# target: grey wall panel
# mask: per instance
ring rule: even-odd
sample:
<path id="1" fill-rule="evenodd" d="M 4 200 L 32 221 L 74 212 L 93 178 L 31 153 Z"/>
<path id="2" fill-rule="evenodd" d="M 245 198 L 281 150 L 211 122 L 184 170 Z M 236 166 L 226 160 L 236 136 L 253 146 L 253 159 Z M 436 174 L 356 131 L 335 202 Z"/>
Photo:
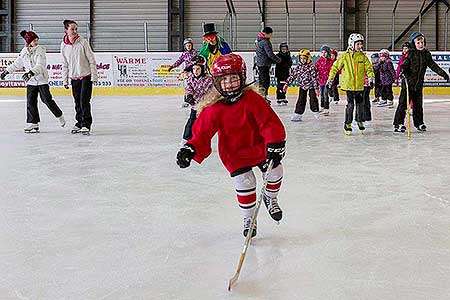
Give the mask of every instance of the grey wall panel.
<path id="1" fill-rule="evenodd" d="M 382 48 L 386 48 L 391 43 L 392 21 L 392 11 L 394 7 L 395 1 L 391 0 L 379 0 L 371 2 L 369 14 L 369 50 L 378 50 Z M 422 0 L 400 0 L 397 8 L 395 26 L 395 37 L 399 36 L 403 31 L 418 15 Z M 435 8 L 431 8 L 422 18 L 422 32 L 427 36 L 427 47 L 432 50 L 436 50 L 435 15 Z M 443 34 L 444 15 L 446 8 L 443 4 L 440 4 L 439 15 L 441 27 L 440 42 L 439 48 L 444 49 L 443 43 L 444 33 Z M 363 34 L 365 31 L 365 22 L 364 15 L 367 5 L 367 0 L 361 3 L 360 11 L 362 11 L 361 16 L 361 24 L 360 29 Z M 410 33 L 419 30 L 417 23 L 411 29 L 403 39 L 395 45 L 395 49 L 399 50 L 403 42 L 407 41 Z M 427 1 L 425 7 L 431 2 Z"/>
<path id="2" fill-rule="evenodd" d="M 288 1 L 290 17 L 290 48 L 297 50 L 303 48 L 313 49 L 313 8 L 312 1 L 307 0 L 295 1 Z M 334 48 L 339 46 L 339 1 L 331 0 L 327 1 L 324 0 L 316 2 L 316 47 L 318 50 L 322 44 L 327 44 Z M 273 27 L 275 32 L 273 39 L 274 46 L 287 39 L 286 28 L 285 0 L 273 0 L 266 3 L 266 11 L 267 15 L 266 24 Z"/>
<path id="3" fill-rule="evenodd" d="M 29 30 L 29 23 L 33 24 L 33 29 L 39 35 L 41 44 L 46 47 L 49 52 L 58 52 L 60 48 L 60 44 L 64 35 L 64 28 L 61 22 L 65 19 L 72 19 L 77 21 L 79 25 L 79 33 L 86 37 L 86 25 L 89 21 L 89 0 L 80 0 L 75 2 L 44 0 L 15 0 L 15 19 L 17 32 L 16 34 L 17 50 L 24 46 L 24 42 L 18 33 L 22 30 Z"/>
<path id="4" fill-rule="evenodd" d="M 168 33 L 168 4 L 167 0 L 153 0 L 149 1 L 135 0 L 127 0 L 125 4 L 123 0 L 94 0 L 93 15 L 93 43 L 95 51 L 144 51 L 144 22 L 147 22 L 148 42 L 148 49 L 151 51 L 163 51 L 168 49 L 167 45 Z"/>
<path id="5" fill-rule="evenodd" d="M 199 49 L 202 43 L 203 30 L 202 23 L 215 23 L 217 29 L 223 37 L 228 38 L 226 27 L 227 20 L 225 18 L 227 11 L 226 3 L 225 0 L 212 1 L 202 0 L 185 0 L 185 37 L 190 37 L 194 40 L 194 48 Z"/>

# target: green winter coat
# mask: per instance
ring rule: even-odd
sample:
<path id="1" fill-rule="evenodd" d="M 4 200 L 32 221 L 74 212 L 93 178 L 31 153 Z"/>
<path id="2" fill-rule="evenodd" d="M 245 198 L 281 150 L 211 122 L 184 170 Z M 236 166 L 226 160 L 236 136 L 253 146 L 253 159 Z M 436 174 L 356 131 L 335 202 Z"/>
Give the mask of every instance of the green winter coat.
<path id="1" fill-rule="evenodd" d="M 364 52 L 355 52 L 349 49 L 342 54 L 341 54 L 337 60 L 333 63 L 331 70 L 329 74 L 329 81 L 333 81 L 337 73 L 341 70 L 341 81 L 340 86 L 342 90 L 347 91 L 364 91 L 364 78 L 366 73 L 368 78 L 374 80 L 375 75 L 374 74 L 373 68 L 371 63 L 367 57 Z"/>

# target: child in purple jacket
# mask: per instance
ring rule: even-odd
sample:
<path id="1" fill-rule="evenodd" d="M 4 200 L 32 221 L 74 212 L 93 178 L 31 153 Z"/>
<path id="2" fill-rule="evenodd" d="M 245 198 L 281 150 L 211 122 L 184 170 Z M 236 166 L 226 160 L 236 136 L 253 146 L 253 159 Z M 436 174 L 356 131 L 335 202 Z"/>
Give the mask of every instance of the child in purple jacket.
<path id="1" fill-rule="evenodd" d="M 383 48 L 380 52 L 380 61 L 379 66 L 381 83 L 382 87 L 381 92 L 381 99 L 377 105 L 378 107 L 387 106 L 393 109 L 393 97 L 394 99 L 393 93 L 392 86 L 395 81 L 396 73 L 388 50 Z"/>
<path id="2" fill-rule="evenodd" d="M 191 76 L 187 79 L 185 87 L 185 102 L 191 105 L 191 112 L 184 129 L 183 138 L 181 144 L 184 145 L 186 141 L 192 138 L 192 127 L 197 117 L 197 113 L 196 106 L 213 84 L 213 79 L 211 75 L 206 73 L 206 61 L 204 57 L 200 56 L 194 56 L 190 62 L 190 65 L 187 69 L 187 71 L 192 72 Z"/>
<path id="3" fill-rule="evenodd" d="M 176 62 L 171 65 L 168 69 L 168 72 L 171 72 L 171 70 L 179 66 L 183 63 L 185 64 L 183 68 L 187 68 L 190 66 L 190 62 L 194 56 L 195 57 L 197 55 L 197 51 L 193 47 L 193 42 L 191 38 L 186 38 L 183 43 L 184 48 L 185 50 L 177 60 Z"/>
<path id="4" fill-rule="evenodd" d="M 299 93 L 295 111 L 290 120 L 294 122 L 302 121 L 302 117 L 306 107 L 307 96 L 309 92 L 310 104 L 310 108 L 314 116 L 318 121 L 319 117 L 319 107 L 318 100 L 319 90 L 318 73 L 316 68 L 312 62 L 312 57 L 309 50 L 303 48 L 299 53 L 299 63 L 287 80 L 284 86 L 283 90 L 286 91 L 291 81 L 297 80 L 299 87 Z"/>

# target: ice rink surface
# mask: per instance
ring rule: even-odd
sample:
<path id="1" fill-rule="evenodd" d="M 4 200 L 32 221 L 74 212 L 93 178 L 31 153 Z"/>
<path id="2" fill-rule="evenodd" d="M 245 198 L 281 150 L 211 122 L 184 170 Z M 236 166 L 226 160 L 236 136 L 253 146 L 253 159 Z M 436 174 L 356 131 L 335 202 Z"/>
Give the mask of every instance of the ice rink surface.
<path id="1" fill-rule="evenodd" d="M 71 97 L 56 98 L 65 113 L 68 124 L 63 130 L 41 102 L 41 133 L 24 135 L 25 104 L 20 97 L 0 97 L 0 299 L 140 299 L 163 300 L 233 299 L 257 300 L 298 299 L 449 300 L 450 293 L 450 102 L 425 103 L 425 121 L 430 131 L 421 134 L 412 129 L 412 140 L 392 133 L 393 109 L 373 107 L 374 124 L 363 137 L 357 131 L 351 136 L 344 136 L 342 127 L 344 102 L 331 106 L 331 116 L 316 121 L 308 109 L 302 123 L 289 122 L 295 102 L 293 97 L 287 107 L 275 107 L 287 130 L 287 154 L 284 161 L 285 177 L 279 197 L 285 215 L 279 226 L 272 221 L 264 207 L 260 211 L 257 236 L 250 246 L 238 284 L 231 292 L 227 292 L 228 281 L 235 271 L 244 240 L 242 236 L 242 220 L 231 179 L 219 160 L 214 142 L 214 153 L 203 163 L 181 171 L 174 161 L 189 110 L 180 108 L 181 97 L 99 97 L 92 100 L 94 121 L 91 136 L 71 135 L 74 110 Z"/>

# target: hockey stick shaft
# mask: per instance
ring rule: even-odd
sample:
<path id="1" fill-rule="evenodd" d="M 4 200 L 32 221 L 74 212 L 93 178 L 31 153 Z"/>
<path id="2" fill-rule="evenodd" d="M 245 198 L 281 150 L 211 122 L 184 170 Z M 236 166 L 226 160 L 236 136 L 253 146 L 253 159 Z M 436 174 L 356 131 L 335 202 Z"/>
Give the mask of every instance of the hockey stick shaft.
<path id="1" fill-rule="evenodd" d="M 403 79 L 405 80 L 406 96 L 407 114 L 407 137 L 409 141 L 411 138 L 411 130 L 410 105 L 409 93 L 408 86 L 408 82 L 406 77 Z"/>
<path id="2" fill-rule="evenodd" d="M 228 291 L 230 291 L 232 286 L 236 283 L 239 277 L 247 251 L 255 227 L 256 221 L 263 199 L 266 188 L 268 183 L 268 179 L 272 170 L 273 164 L 273 160 L 270 160 L 264 177 L 264 181 L 258 201 L 257 201 L 255 210 L 252 217 L 252 221 L 244 243 L 244 245 L 240 256 L 239 261 L 236 272 L 233 277 L 229 280 Z"/>

